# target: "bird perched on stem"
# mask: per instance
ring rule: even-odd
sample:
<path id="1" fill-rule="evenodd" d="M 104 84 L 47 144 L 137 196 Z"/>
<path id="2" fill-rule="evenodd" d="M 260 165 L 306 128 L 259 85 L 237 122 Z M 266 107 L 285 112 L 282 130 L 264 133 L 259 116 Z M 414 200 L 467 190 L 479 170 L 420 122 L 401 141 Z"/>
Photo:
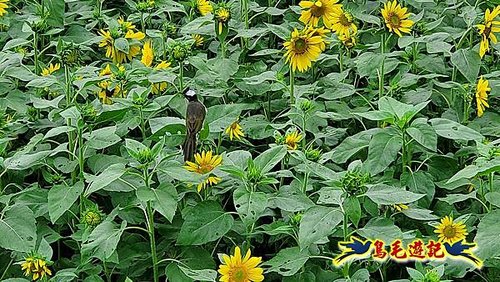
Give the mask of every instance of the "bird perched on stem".
<path id="1" fill-rule="evenodd" d="M 186 113 L 186 137 L 183 145 L 184 161 L 193 161 L 193 160 L 197 145 L 197 135 L 202 129 L 206 113 L 206 109 L 204 105 L 197 99 L 196 93 L 193 89 L 189 89 L 183 94 L 189 102 L 188 103 Z"/>

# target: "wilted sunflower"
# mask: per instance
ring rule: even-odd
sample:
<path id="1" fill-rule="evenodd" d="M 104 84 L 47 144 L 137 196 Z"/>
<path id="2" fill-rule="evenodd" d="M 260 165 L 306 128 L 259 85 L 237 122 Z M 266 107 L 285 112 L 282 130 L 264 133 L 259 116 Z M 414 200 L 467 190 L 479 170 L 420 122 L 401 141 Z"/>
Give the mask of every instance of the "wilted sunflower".
<path id="1" fill-rule="evenodd" d="M 486 10 L 484 18 L 484 24 L 478 24 L 477 27 L 482 38 L 481 40 L 479 52 L 481 59 L 489 49 L 489 40 L 496 44 L 497 43 L 497 39 L 494 33 L 496 32 L 500 32 L 500 21 L 493 21 L 500 13 L 500 5 L 496 7 L 490 12 L 489 8 Z"/>
<path id="2" fill-rule="evenodd" d="M 244 132 L 243 134 L 242 128 L 238 121 L 236 120 L 229 126 L 225 129 L 225 133 L 228 135 L 229 135 L 231 142 L 233 139 L 233 137 L 239 140 L 242 138 L 240 137 L 244 137 Z"/>
<path id="3" fill-rule="evenodd" d="M 152 46 L 152 42 L 151 41 L 147 41 L 144 45 L 142 51 L 142 55 L 141 62 L 147 67 L 151 67 L 153 63 L 154 59 L 154 50 Z M 154 94 L 158 94 L 162 92 L 166 89 L 168 83 L 164 82 L 159 82 L 157 83 L 153 83 L 152 86 L 152 93 Z M 164 61 L 159 62 L 154 68 L 156 70 L 166 69 L 166 68 L 170 67 L 171 63 Z"/>
<path id="4" fill-rule="evenodd" d="M 213 10 L 213 8 L 210 2 L 211 1 L 203 0 L 196 0 L 196 5 L 197 9 L 202 16 L 204 16 L 212 12 Z"/>
<path id="5" fill-rule="evenodd" d="M 324 24 L 328 27 L 331 26 L 331 21 L 334 13 L 343 6 L 340 4 L 336 4 L 339 0 L 318 0 L 316 1 L 302 1 L 298 4 L 303 10 L 299 19 L 302 22 L 307 25 L 311 25 L 315 27 L 319 25 L 319 20 L 322 19 Z"/>
<path id="6" fill-rule="evenodd" d="M 202 47 L 204 43 L 204 39 L 203 36 L 202 36 L 198 34 L 192 34 L 191 36 L 194 41 L 194 45 L 197 47 Z"/>
<path id="7" fill-rule="evenodd" d="M 0 17 L 8 13 L 6 10 L 8 7 L 7 2 L 8 4 L 9 0 L 0 0 Z"/>
<path id="8" fill-rule="evenodd" d="M 223 259 L 222 263 L 219 267 L 218 271 L 221 275 L 220 281 L 225 282 L 259 282 L 264 280 L 263 269 L 259 267 L 257 267 L 262 261 L 261 257 L 251 257 L 251 252 L 249 249 L 244 257 L 242 257 L 240 248 L 238 246 L 235 249 L 234 255 L 229 256 L 225 254 L 222 257 Z"/>
<path id="9" fill-rule="evenodd" d="M 489 82 L 481 76 L 477 84 L 476 91 L 477 116 L 480 117 L 483 115 L 485 108 L 489 108 L 488 99 L 488 93 L 486 93 L 492 90 L 489 86 Z"/>
<path id="10" fill-rule="evenodd" d="M 54 66 L 51 62 L 50 65 L 46 68 L 43 69 L 41 75 L 43 76 L 47 76 L 51 74 L 60 69 L 60 64 L 58 63 L 57 62 Z"/>
<path id="11" fill-rule="evenodd" d="M 21 268 L 24 272 L 24 276 L 32 276 L 33 281 L 40 279 L 44 279 L 48 276 L 52 275 L 51 271 L 48 267 L 48 263 L 46 259 L 38 255 L 32 254 L 25 258 L 24 262 L 21 263 Z"/>
<path id="12" fill-rule="evenodd" d="M 200 153 L 194 154 L 195 162 L 187 161 L 183 167 L 187 170 L 201 175 L 208 174 L 213 171 L 216 167 L 220 165 L 222 161 L 222 155 L 213 155 L 212 151 L 202 151 L 201 155 Z M 208 186 L 214 185 L 220 182 L 222 179 L 213 175 L 209 175 L 206 179 L 198 184 L 197 190 L 200 191 Z"/>
<path id="13" fill-rule="evenodd" d="M 291 150 L 295 150 L 298 148 L 298 144 L 302 139 L 303 138 L 302 134 L 299 134 L 298 131 L 295 130 L 295 131 L 287 133 L 285 136 L 285 144 L 286 144 L 288 149 Z"/>
<path id="14" fill-rule="evenodd" d="M 285 54 L 286 62 L 289 62 L 293 72 L 298 69 L 301 73 L 307 70 L 311 67 L 313 61 L 316 61 L 319 57 L 322 51 L 322 47 L 325 42 L 321 35 L 315 35 L 317 30 L 306 27 L 301 32 L 296 29 L 292 32 L 290 40 L 285 42 L 284 45 L 287 50 Z"/>
<path id="15" fill-rule="evenodd" d="M 357 27 L 355 23 L 354 22 L 352 15 L 348 12 L 347 12 L 340 8 L 336 10 L 333 14 L 330 28 L 335 31 L 338 35 L 343 35 L 350 36 L 351 34 L 355 34 L 357 31 Z"/>
<path id="16" fill-rule="evenodd" d="M 386 3 L 384 3 L 384 7 L 381 11 L 383 17 L 388 28 L 390 32 L 394 32 L 400 37 L 402 36 L 401 32 L 406 33 L 411 33 L 411 26 L 415 23 L 411 20 L 407 19 L 410 15 L 407 11 L 407 7 L 403 7 L 394 0 L 393 2 L 389 1 Z"/>
<path id="17" fill-rule="evenodd" d="M 338 35 L 338 38 L 342 43 L 345 47 L 350 48 L 354 47 L 356 45 L 356 41 L 355 34 L 350 34 L 349 36 L 345 35 Z"/>
<path id="18" fill-rule="evenodd" d="M 111 97 L 118 97 L 122 95 L 122 90 L 119 84 L 115 82 L 112 82 L 114 75 L 111 70 L 110 64 L 107 64 L 105 68 L 100 71 L 99 76 L 105 76 L 110 75 L 110 79 L 107 79 L 99 82 L 98 85 L 100 88 L 98 92 L 98 97 L 100 101 L 104 104 L 112 104 Z M 124 70 L 123 65 L 118 67 Z"/>
<path id="19" fill-rule="evenodd" d="M 454 223 L 453 218 L 449 216 L 444 216 L 446 217 L 442 218 L 440 224 L 436 227 L 434 232 L 438 234 L 439 241 L 447 242 L 452 244 L 452 243 L 463 240 L 467 234 L 466 227 L 463 222 Z"/>

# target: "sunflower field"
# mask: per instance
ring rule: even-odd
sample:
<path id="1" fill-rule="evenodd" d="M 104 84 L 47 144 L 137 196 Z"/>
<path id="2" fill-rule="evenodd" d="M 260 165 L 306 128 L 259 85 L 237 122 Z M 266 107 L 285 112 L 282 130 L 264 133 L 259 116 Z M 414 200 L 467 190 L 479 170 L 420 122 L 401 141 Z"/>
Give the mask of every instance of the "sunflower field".
<path id="1" fill-rule="evenodd" d="M 224 0 L 25 0 L 0 0 L 0 281 L 171 282 L 213 281 L 234 282 L 284 281 L 289 282 L 374 281 L 423 282 L 454 281 L 500 282 L 500 43 L 500 0 Z"/>

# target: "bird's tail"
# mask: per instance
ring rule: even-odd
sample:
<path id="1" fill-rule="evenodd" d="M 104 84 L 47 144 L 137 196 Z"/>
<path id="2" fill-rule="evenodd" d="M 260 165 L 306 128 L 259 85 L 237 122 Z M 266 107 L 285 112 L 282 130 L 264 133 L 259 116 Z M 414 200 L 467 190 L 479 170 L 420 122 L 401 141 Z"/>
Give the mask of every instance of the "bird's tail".
<path id="1" fill-rule="evenodd" d="M 477 258 L 471 255 L 466 253 L 462 253 L 461 256 L 468 259 L 468 260 L 472 261 L 475 265 L 479 266 L 482 265 L 482 262 Z"/>
<path id="2" fill-rule="evenodd" d="M 193 134 L 188 132 L 186 135 L 186 139 L 184 141 L 183 145 L 184 161 L 193 161 L 195 151 L 196 151 L 197 144 L 196 138 L 196 134 Z"/>
<path id="3" fill-rule="evenodd" d="M 336 257 L 335 260 L 336 263 L 339 264 L 345 259 L 354 254 L 356 253 L 352 251 L 351 251 L 340 255 L 341 256 Z"/>

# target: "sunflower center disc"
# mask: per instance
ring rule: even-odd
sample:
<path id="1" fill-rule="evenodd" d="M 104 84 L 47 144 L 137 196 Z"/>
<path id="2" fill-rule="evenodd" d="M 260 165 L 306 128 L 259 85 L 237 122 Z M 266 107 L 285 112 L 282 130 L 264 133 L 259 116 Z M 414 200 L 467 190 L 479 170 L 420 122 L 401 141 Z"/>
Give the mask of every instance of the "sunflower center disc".
<path id="1" fill-rule="evenodd" d="M 453 238 L 454 237 L 456 232 L 455 233 L 455 229 L 451 226 L 448 226 L 444 228 L 443 233 L 445 236 L 445 237 L 449 238 Z"/>
<path id="2" fill-rule="evenodd" d="M 238 269 L 235 269 L 233 277 L 234 280 L 232 281 L 238 282 L 242 282 L 246 281 L 246 275 L 245 271 L 241 268 L 236 268 Z"/>
<path id="3" fill-rule="evenodd" d="M 317 1 L 311 8 L 311 14 L 316 17 L 320 17 L 323 16 L 324 12 L 324 7 L 323 7 L 321 2 L 319 1 Z"/>
<path id="4" fill-rule="evenodd" d="M 346 13 L 342 13 L 340 17 L 340 18 L 339 22 L 340 20 L 341 25 L 346 26 L 350 26 L 351 22 L 351 16 Z"/>
<path id="5" fill-rule="evenodd" d="M 400 20 L 398 16 L 394 14 L 390 16 L 390 21 L 393 26 L 398 27 L 399 27 L 400 23 Z"/>
<path id="6" fill-rule="evenodd" d="M 307 48 L 307 44 L 305 40 L 301 38 L 300 38 L 295 41 L 295 45 L 294 46 L 297 53 L 303 53 L 305 52 Z"/>

